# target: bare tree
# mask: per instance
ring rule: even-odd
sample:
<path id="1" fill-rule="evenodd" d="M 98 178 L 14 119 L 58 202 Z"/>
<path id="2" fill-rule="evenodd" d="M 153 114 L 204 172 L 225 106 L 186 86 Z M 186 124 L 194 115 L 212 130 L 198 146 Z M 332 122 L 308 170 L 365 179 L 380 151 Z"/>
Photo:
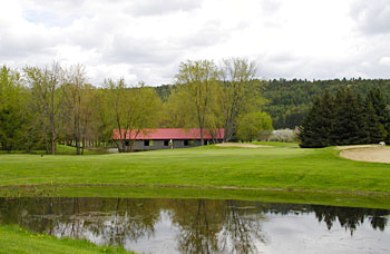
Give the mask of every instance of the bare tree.
<path id="1" fill-rule="evenodd" d="M 65 73 L 66 77 L 66 85 L 64 85 L 62 90 L 63 94 L 62 102 L 65 108 L 63 110 L 68 113 L 63 116 L 65 121 L 64 125 L 70 125 L 69 131 L 71 131 L 70 135 L 74 138 L 75 142 L 76 150 L 76 154 L 78 155 L 82 154 L 82 149 L 84 144 L 82 142 L 83 136 L 83 124 L 82 120 L 84 111 L 82 111 L 86 102 L 85 100 L 84 91 L 86 88 L 86 78 L 85 67 L 82 65 L 74 65 L 69 68 Z"/>

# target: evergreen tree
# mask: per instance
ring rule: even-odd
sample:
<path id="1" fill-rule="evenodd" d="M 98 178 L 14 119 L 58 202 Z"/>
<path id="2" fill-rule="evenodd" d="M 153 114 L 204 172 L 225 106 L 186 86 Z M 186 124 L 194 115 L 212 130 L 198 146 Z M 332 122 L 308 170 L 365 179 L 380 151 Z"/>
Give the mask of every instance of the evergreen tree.
<path id="1" fill-rule="evenodd" d="M 332 134 L 332 140 L 334 145 L 343 145 L 360 144 L 362 137 L 366 136 L 364 133 L 364 118 L 361 112 L 361 102 L 358 96 L 355 95 L 350 88 L 347 88 L 338 90 L 335 100 L 335 116 L 333 129 Z"/>
<path id="2" fill-rule="evenodd" d="M 331 145 L 330 135 L 332 131 L 333 125 L 333 110 L 334 106 L 332 97 L 327 90 L 322 98 L 319 97 L 314 101 L 313 106 L 309 113 L 305 119 L 301 129 L 300 137 L 301 141 L 300 147 L 310 147 L 314 148 L 325 147 Z"/>
<path id="3" fill-rule="evenodd" d="M 383 141 L 383 135 L 385 131 L 384 126 L 380 123 L 379 118 L 375 111 L 374 107 L 371 100 L 368 99 L 366 103 L 366 130 L 368 134 L 368 143 L 379 143 L 382 139 Z"/>
<path id="4" fill-rule="evenodd" d="M 375 127 L 373 126 L 372 133 L 370 133 L 372 137 L 370 141 L 372 143 L 377 143 L 381 141 L 386 140 L 386 136 L 389 140 L 388 136 L 390 132 L 390 117 L 384 97 L 381 92 L 380 88 L 375 87 L 370 90 L 367 96 L 367 110 L 369 110 L 368 106 L 371 104 L 373 109 L 372 108 L 372 113 L 376 115 L 376 120 L 375 124 L 378 125 Z M 369 121 L 369 125 L 374 125 L 374 123 L 370 122 Z M 368 119 L 368 121 L 372 120 L 374 119 Z M 373 132 L 376 131 L 376 133 Z"/>

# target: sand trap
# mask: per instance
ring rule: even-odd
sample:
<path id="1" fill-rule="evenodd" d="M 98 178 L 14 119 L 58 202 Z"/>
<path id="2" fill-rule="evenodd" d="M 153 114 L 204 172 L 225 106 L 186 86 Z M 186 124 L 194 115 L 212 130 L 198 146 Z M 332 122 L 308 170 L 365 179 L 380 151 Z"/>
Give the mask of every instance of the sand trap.
<path id="1" fill-rule="evenodd" d="M 341 150 L 340 155 L 340 156 L 348 159 L 360 161 L 373 162 L 390 163 L 390 149 L 389 147 L 385 147 L 374 145 L 369 145 L 365 146 L 352 146 L 336 147 Z"/>
<path id="2" fill-rule="evenodd" d="M 258 148 L 273 147 L 271 146 L 261 145 L 257 145 L 246 143 L 219 143 L 221 144 L 216 144 L 216 146 L 223 147 L 233 147 L 250 148 Z"/>

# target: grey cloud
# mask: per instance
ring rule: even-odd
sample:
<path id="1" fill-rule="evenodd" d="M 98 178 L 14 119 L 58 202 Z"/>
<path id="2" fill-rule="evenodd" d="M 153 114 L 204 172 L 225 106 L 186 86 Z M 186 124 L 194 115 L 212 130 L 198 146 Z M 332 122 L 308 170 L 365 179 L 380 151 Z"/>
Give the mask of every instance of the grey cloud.
<path id="1" fill-rule="evenodd" d="M 262 9 L 264 13 L 266 13 L 271 14 L 277 12 L 280 8 L 282 4 L 279 0 L 262 0 L 261 3 Z"/>
<path id="2" fill-rule="evenodd" d="M 208 22 L 198 29 L 192 32 L 193 33 L 186 38 L 181 42 L 182 46 L 187 48 L 194 47 L 205 47 L 215 45 L 224 41 L 228 39 L 231 31 L 224 30 L 221 26 L 221 23 L 218 21 L 212 21 Z M 244 27 L 239 27 L 242 28 Z"/>
<path id="3" fill-rule="evenodd" d="M 175 60 L 178 55 L 177 50 L 171 45 L 166 44 L 162 42 L 157 39 L 147 38 L 134 38 L 129 36 L 115 35 L 111 48 L 104 52 L 103 57 L 106 60 L 115 63 L 129 63 L 140 64 L 144 63 L 163 64 L 169 63 Z"/>
<path id="4" fill-rule="evenodd" d="M 44 54 L 52 54 L 53 52 L 52 48 L 54 45 L 52 40 L 44 36 L 40 33 L 28 32 L 30 33 L 23 33 L 12 31 L 8 31 L 0 27 L 0 60 L 7 57 L 15 58 L 19 58 L 26 57 L 31 55 Z"/>
<path id="5" fill-rule="evenodd" d="M 353 18 L 357 23 L 359 29 L 365 33 L 370 34 L 383 34 L 390 33 L 390 1 L 386 0 L 366 1 L 368 0 L 359 0 L 351 7 L 351 14 Z"/>
<path id="6" fill-rule="evenodd" d="M 260 76 L 266 79 L 281 78 L 294 79 L 292 78 L 309 79 L 317 79 L 352 78 L 362 77 L 363 78 L 390 78 L 389 66 L 383 63 L 382 53 L 378 50 L 373 50 L 375 51 L 365 52 L 364 54 L 346 59 L 334 59 L 308 58 L 296 57 L 291 55 L 285 58 L 277 56 L 275 57 L 264 57 L 259 59 L 260 67 Z"/>

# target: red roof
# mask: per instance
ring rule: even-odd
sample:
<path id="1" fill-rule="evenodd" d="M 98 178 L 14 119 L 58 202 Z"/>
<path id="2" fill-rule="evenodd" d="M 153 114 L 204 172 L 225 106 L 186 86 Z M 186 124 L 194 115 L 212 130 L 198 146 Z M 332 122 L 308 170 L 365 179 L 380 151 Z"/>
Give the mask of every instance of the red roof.
<path id="1" fill-rule="evenodd" d="M 173 139 L 171 140 L 180 139 L 190 139 L 188 140 L 196 139 L 200 139 L 200 129 L 198 128 L 185 129 L 179 128 L 160 128 L 156 129 L 144 129 L 137 134 L 135 130 L 129 130 L 121 129 L 122 136 L 126 135 L 126 139 L 131 140 L 166 140 Z M 213 137 L 207 129 L 203 131 L 204 135 L 204 139 L 223 139 L 224 135 L 224 129 L 220 128 L 215 130 L 215 136 Z M 121 139 L 118 129 L 114 129 L 112 137 L 115 141 Z"/>

